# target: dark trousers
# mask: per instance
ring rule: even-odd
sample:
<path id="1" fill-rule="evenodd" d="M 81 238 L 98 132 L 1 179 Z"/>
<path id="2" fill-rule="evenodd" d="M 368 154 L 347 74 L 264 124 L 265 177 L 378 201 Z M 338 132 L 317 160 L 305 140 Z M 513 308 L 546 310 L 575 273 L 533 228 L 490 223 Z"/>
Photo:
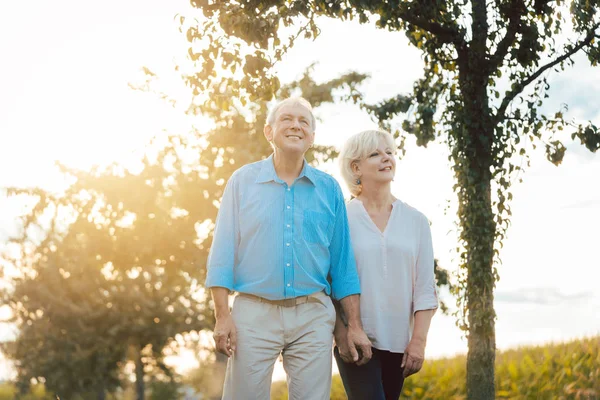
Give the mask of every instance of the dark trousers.
<path id="1" fill-rule="evenodd" d="M 360 366 L 350 363 L 345 363 L 340 357 L 337 345 L 334 349 L 334 355 L 347 396 L 349 400 L 398 400 L 404 383 L 402 363 L 403 353 L 394 353 L 387 351 L 372 348 L 372 358 L 367 364 Z"/>

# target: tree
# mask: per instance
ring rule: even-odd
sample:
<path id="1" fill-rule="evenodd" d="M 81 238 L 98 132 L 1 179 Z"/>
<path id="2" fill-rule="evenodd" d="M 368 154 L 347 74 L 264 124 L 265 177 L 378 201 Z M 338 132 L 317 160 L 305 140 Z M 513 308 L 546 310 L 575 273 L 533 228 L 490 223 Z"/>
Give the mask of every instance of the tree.
<path id="1" fill-rule="evenodd" d="M 18 284 L 9 299 L 9 304 L 14 301 L 18 301 L 18 306 L 13 303 L 17 321 L 21 322 L 19 336 L 15 341 L 5 346 L 4 352 L 14 360 L 18 375 L 18 386 L 21 394 L 27 393 L 32 379 L 43 381 L 47 390 L 65 399 L 90 398 L 104 399 L 106 391 L 112 392 L 119 386 L 118 371 L 118 363 L 124 359 L 125 347 L 116 342 L 110 332 L 116 322 L 114 317 L 102 302 L 102 298 L 90 296 L 90 284 L 94 279 L 89 279 L 92 272 L 88 270 L 86 276 L 80 276 L 70 268 L 57 268 L 49 266 L 38 270 L 38 279 L 24 280 Z M 65 280 L 63 275 L 67 271 L 71 271 L 73 279 Z"/>
<path id="2" fill-rule="evenodd" d="M 434 140 L 441 140 L 448 145 L 456 181 L 460 230 L 460 267 L 458 307 L 462 314 L 460 325 L 467 333 L 469 349 L 467 360 L 467 391 L 469 399 L 494 399 L 495 319 L 492 293 L 499 275 L 495 266 L 510 219 L 511 183 L 521 169 L 519 157 L 528 157 L 528 148 L 540 143 L 545 146 L 548 159 L 558 166 L 566 151 L 562 142 L 569 134 L 595 153 L 600 147 L 600 134 L 596 126 L 565 120 L 563 108 L 551 114 L 541 112 L 541 107 L 549 89 L 547 73 L 560 71 L 573 64 L 573 55 L 583 52 L 594 67 L 600 59 L 598 1 L 582 0 L 551 2 L 543 0 L 447 1 L 374 1 L 362 0 L 270 1 L 240 0 L 236 1 L 192 0 L 191 4 L 201 10 L 204 16 L 187 26 L 183 15 L 180 20 L 190 42 L 189 56 L 198 68 L 186 77 L 202 108 L 215 107 L 227 110 L 235 98 L 253 101 L 270 98 L 279 90 L 279 82 L 271 68 L 300 37 L 313 38 L 319 35 L 318 16 L 372 23 L 381 29 L 405 32 L 410 42 L 423 52 L 424 76 L 415 83 L 412 94 L 401 94 L 376 104 L 364 104 L 358 91 L 351 98 L 399 137 L 398 115 L 408 113 L 401 126 L 423 146 Z"/>
<path id="3" fill-rule="evenodd" d="M 63 398 L 65 385 L 53 386 L 52 382 L 70 382 L 65 376 L 77 380 L 80 385 L 67 385 L 74 394 L 83 395 L 96 385 L 100 393 L 108 382 L 97 379 L 106 375 L 113 377 L 125 355 L 132 354 L 136 367 L 137 399 L 144 399 L 144 369 L 152 367 L 145 359 L 154 360 L 155 367 L 167 370 L 162 361 L 162 350 L 177 333 L 206 328 L 206 300 L 198 290 L 198 282 L 203 275 L 197 259 L 198 251 L 196 223 L 203 213 L 187 195 L 180 198 L 179 188 L 186 183 L 184 173 L 172 166 L 178 159 L 170 158 L 174 144 L 170 141 L 154 159 L 146 154 L 135 173 L 117 164 L 87 172 L 62 169 L 71 184 L 61 193 L 55 194 L 39 189 L 10 189 L 9 193 L 35 199 L 35 206 L 24 216 L 22 235 L 12 240 L 22 251 L 12 262 L 19 267 L 22 274 L 14 280 L 14 287 L 5 292 L 6 301 L 12 308 L 21 333 L 14 346 L 17 351 L 11 353 L 17 360 L 21 379 L 41 377 Z M 180 208 L 181 201 L 188 201 L 187 209 Z M 36 346 L 27 346 L 31 338 L 35 339 Z"/>

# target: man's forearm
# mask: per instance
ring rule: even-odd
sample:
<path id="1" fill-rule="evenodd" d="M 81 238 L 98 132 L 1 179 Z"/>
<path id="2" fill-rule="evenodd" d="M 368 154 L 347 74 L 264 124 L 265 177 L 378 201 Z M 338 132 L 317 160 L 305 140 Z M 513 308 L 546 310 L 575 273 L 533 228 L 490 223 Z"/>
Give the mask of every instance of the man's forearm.
<path id="1" fill-rule="evenodd" d="M 430 310 L 420 310 L 415 313 L 414 322 L 414 327 L 413 332 L 412 339 L 419 341 L 423 343 L 426 343 L 427 336 L 431 321 L 432 318 L 436 310 L 432 309 Z"/>
<path id="2" fill-rule="evenodd" d="M 222 287 L 211 287 L 210 289 L 214 304 L 215 308 L 215 318 L 218 319 L 230 315 L 229 304 L 229 289 Z"/>
<path id="3" fill-rule="evenodd" d="M 337 338 L 339 334 L 345 336 L 347 328 L 342 316 L 343 313 L 340 302 L 334 300 L 333 302 L 335 310 L 336 310 L 336 318 L 334 330 L 334 334 Z"/>
<path id="4" fill-rule="evenodd" d="M 350 328 L 358 328 L 362 329 L 362 325 L 360 315 L 360 298 L 358 294 L 347 296 L 340 300 L 343 310 L 347 320 L 347 326 Z"/>

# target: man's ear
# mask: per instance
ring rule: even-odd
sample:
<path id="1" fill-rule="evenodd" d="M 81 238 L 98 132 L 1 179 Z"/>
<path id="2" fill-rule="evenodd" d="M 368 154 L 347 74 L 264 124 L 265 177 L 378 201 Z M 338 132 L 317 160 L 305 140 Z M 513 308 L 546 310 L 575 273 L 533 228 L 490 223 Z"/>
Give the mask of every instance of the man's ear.
<path id="1" fill-rule="evenodd" d="M 351 164 L 351 168 L 354 174 L 356 175 L 360 175 L 360 169 L 356 161 L 353 161 Z"/>
<path id="2" fill-rule="evenodd" d="M 270 142 L 272 141 L 273 137 L 273 131 L 272 127 L 268 124 L 267 123 L 264 127 L 263 132 L 266 139 Z"/>

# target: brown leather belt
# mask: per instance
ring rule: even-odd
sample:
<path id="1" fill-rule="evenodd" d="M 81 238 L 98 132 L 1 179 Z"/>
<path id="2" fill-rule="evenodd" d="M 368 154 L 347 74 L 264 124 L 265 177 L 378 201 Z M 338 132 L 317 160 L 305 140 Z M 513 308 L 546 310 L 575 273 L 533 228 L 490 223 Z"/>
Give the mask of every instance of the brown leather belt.
<path id="1" fill-rule="evenodd" d="M 245 297 L 256 301 L 270 304 L 283 307 L 294 307 L 301 304 L 310 303 L 318 303 L 323 304 L 321 300 L 316 297 L 312 295 L 305 296 L 301 296 L 293 298 L 277 300 L 271 300 L 257 296 L 252 294 L 244 293 L 239 293 L 238 296 Z"/>

